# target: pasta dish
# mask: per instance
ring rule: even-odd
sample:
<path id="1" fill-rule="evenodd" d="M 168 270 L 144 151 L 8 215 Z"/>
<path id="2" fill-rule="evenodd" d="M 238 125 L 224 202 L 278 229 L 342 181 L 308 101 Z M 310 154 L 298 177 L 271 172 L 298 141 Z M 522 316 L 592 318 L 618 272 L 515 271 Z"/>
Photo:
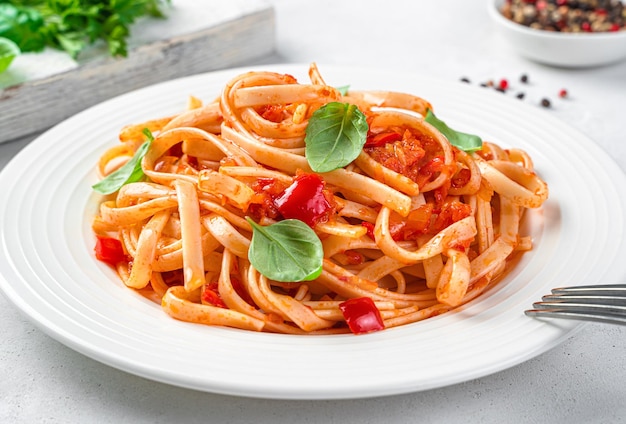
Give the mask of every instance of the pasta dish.
<path id="1" fill-rule="evenodd" d="M 293 334 L 367 333 L 423 320 L 443 313 L 472 300 L 498 281 L 515 254 L 532 248 L 532 239 L 519 231 L 525 209 L 540 207 L 548 195 L 547 184 L 535 173 L 530 155 L 519 149 L 504 148 L 477 136 L 456 131 L 435 116 L 432 104 L 414 94 L 386 91 L 360 91 L 328 85 L 315 64 L 310 64 L 308 83 L 299 83 L 293 76 L 270 72 L 248 72 L 235 77 L 209 102 L 190 96 L 187 108 L 180 113 L 126 126 L 119 133 L 120 142 L 103 153 L 97 166 L 102 179 L 92 188 L 104 196 L 92 226 L 96 237 L 95 256 L 114 267 L 125 285 L 160 304 L 165 312 L 177 320 L 249 330 Z"/>

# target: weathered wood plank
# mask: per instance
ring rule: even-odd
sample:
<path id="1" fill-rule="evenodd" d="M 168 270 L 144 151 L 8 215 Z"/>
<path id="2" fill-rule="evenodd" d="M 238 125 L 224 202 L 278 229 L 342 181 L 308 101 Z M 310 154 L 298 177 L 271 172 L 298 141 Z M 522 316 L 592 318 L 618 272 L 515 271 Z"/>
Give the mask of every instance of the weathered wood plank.
<path id="1" fill-rule="evenodd" d="M 221 22 L 214 17 L 209 27 L 188 33 L 183 33 L 132 48 L 127 58 L 117 59 L 103 55 L 73 69 L 35 80 L 23 82 L 0 91 L 0 143 L 43 130 L 91 106 L 117 95 L 155 83 L 175 78 L 239 65 L 248 60 L 259 58 L 272 52 L 274 47 L 274 15 L 272 7 L 257 4 L 246 10 L 241 2 L 232 2 L 238 9 Z"/>

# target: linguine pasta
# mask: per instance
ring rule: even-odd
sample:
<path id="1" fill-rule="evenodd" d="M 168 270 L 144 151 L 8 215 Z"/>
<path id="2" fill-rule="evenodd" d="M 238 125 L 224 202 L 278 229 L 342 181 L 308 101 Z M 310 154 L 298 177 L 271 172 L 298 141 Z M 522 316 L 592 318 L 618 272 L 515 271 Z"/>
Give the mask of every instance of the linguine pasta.
<path id="1" fill-rule="evenodd" d="M 125 284 L 158 303 L 173 318 L 196 323 L 289 334 L 321 334 L 374 331 L 415 322 L 446 312 L 475 298 L 497 281 L 515 252 L 532 249 L 532 240 L 520 233 L 520 221 L 526 208 L 539 208 L 548 195 L 547 185 L 535 174 L 531 159 L 525 152 L 484 141 L 479 151 L 467 152 L 454 145 L 424 118 L 432 106 L 428 101 L 407 93 L 376 91 L 341 91 L 326 84 L 314 63 L 309 70 L 310 83 L 299 83 L 292 76 L 269 72 L 248 72 L 228 81 L 219 97 L 208 104 L 191 97 L 188 109 L 179 114 L 127 126 L 120 131 L 120 143 L 103 154 L 97 168 L 104 179 L 130 160 L 145 142 L 145 128 L 155 136 L 140 162 L 143 178 L 127 183 L 104 198 L 92 227 L 99 241 L 97 256 L 114 266 Z M 313 277 L 296 281 L 279 281 L 262 273 L 250 261 L 254 224 L 263 228 L 290 218 L 301 220 L 312 230 L 322 247 L 320 269 Z M 306 154 L 307 127 L 316 111 L 332 102 L 354 105 L 364 114 L 368 127 L 366 143 L 348 164 L 326 172 L 314 172 Z M 365 299 L 372 301 L 350 309 L 351 302 Z M 351 325 L 356 319 L 366 323 L 360 327 Z M 367 324 L 372 315 L 379 325 Z"/>

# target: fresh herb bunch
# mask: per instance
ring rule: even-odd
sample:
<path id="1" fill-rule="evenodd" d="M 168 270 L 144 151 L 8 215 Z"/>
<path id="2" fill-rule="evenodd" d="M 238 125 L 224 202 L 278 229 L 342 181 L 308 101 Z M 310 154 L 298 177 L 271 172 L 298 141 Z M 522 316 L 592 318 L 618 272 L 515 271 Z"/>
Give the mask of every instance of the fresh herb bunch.
<path id="1" fill-rule="evenodd" d="M 111 56 L 127 56 L 127 39 L 130 33 L 130 27 L 138 18 L 146 16 L 155 17 L 165 17 L 161 7 L 172 2 L 170 0 L 5 0 L 0 0 L 0 37 L 13 41 L 22 52 L 40 52 L 47 46 L 65 51 L 74 58 L 87 46 L 99 40 L 106 41 Z"/>

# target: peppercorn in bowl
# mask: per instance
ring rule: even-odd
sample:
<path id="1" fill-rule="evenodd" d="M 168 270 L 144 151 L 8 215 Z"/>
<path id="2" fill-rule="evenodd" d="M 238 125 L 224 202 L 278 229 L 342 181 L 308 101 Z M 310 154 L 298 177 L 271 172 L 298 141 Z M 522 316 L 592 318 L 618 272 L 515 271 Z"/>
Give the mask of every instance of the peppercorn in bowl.
<path id="1" fill-rule="evenodd" d="M 501 36 L 505 38 L 510 46 L 521 55 L 527 58 L 544 64 L 563 67 L 588 67 L 606 65 L 626 59 L 626 5 L 617 0 L 489 0 L 488 10 Z"/>

